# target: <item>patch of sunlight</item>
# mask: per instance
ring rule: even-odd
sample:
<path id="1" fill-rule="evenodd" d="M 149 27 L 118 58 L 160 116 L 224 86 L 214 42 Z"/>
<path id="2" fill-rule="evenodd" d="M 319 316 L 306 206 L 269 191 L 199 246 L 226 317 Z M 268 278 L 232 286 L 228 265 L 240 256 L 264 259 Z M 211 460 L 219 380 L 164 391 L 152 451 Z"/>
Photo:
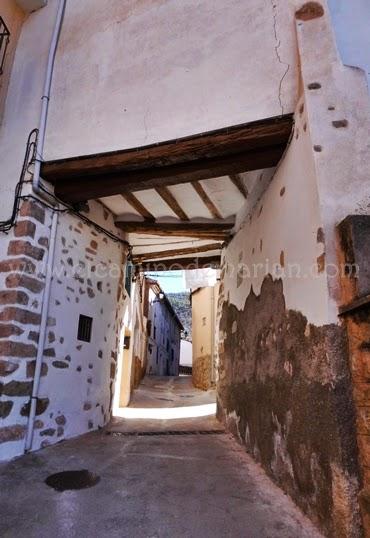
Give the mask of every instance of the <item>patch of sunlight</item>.
<path id="1" fill-rule="evenodd" d="M 178 419 L 202 417 L 214 415 L 216 414 L 216 403 L 209 404 L 206 404 L 194 406 L 171 408 L 138 408 L 130 407 L 114 409 L 113 416 L 128 419 L 140 419 L 165 420 Z"/>

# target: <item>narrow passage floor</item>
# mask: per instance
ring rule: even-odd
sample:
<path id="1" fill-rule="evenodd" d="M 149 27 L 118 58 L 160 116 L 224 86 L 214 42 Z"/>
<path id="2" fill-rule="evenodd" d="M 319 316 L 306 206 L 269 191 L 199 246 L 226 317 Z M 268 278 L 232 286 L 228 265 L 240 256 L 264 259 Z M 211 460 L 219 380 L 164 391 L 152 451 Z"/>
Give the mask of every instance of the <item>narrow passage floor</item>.
<path id="1" fill-rule="evenodd" d="M 157 419 L 116 418 L 107 430 L 91 433 L 0 465 L 0 536 L 7 538 L 26 536 L 30 538 L 100 537 L 155 538 L 197 537 L 274 538 L 319 538 L 319 534 L 286 496 L 269 480 L 261 469 L 229 435 L 224 432 L 213 416 Z M 182 408 L 191 407 L 190 400 L 198 407 L 214 403 L 214 393 L 199 393 L 189 385 L 189 379 L 146 379 L 135 395 L 131 409 L 153 409 L 157 401 L 162 409 L 175 409 L 179 402 L 188 401 Z M 100 482 L 88 489 L 59 492 L 47 486 L 44 481 L 50 475 L 61 471 L 86 469 L 100 476 Z"/>

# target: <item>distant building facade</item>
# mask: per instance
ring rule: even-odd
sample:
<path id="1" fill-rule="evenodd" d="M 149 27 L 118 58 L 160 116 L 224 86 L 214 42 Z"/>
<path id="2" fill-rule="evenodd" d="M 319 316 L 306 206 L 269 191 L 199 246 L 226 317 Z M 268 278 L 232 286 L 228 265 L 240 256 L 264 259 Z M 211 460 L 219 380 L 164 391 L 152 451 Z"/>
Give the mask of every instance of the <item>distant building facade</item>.
<path id="1" fill-rule="evenodd" d="M 179 375 L 180 350 L 182 325 L 171 304 L 157 282 L 152 280 L 147 280 L 150 285 L 148 300 L 149 300 L 147 330 L 148 337 L 147 360 L 147 373 L 150 375 L 167 376 L 175 376 Z"/>
<path id="2" fill-rule="evenodd" d="M 217 312 L 219 285 L 218 283 L 214 286 L 203 287 L 193 290 L 191 295 L 192 311 L 192 325 L 193 329 L 192 346 L 193 355 L 192 368 L 193 383 L 195 387 L 206 391 L 215 385 L 216 377 L 216 339 L 215 323 Z"/>

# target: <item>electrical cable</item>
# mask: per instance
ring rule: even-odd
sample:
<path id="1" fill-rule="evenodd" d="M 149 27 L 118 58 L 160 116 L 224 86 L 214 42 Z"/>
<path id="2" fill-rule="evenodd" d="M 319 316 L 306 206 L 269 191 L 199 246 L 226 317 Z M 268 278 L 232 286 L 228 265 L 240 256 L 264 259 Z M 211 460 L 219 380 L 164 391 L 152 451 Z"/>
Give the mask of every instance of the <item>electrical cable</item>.
<path id="1" fill-rule="evenodd" d="M 51 205 L 37 197 L 30 194 L 22 195 L 23 186 L 28 183 L 32 183 L 32 180 L 25 180 L 26 172 L 31 173 L 29 169 L 36 159 L 36 151 L 37 145 L 38 129 L 33 129 L 30 133 L 27 140 L 26 149 L 22 167 L 20 177 L 15 189 L 12 213 L 9 219 L 0 222 L 0 232 L 7 233 L 15 226 L 19 210 L 21 200 L 27 200 L 31 199 L 54 212 L 63 213 L 72 213 L 87 224 L 94 227 L 98 231 L 104 234 L 112 240 L 121 244 L 127 247 L 131 256 L 132 247 L 129 242 L 121 238 L 93 221 L 81 213 L 72 206 L 64 202 L 51 193 L 41 185 L 40 188 L 58 203 L 64 207 L 64 209 L 60 209 Z"/>

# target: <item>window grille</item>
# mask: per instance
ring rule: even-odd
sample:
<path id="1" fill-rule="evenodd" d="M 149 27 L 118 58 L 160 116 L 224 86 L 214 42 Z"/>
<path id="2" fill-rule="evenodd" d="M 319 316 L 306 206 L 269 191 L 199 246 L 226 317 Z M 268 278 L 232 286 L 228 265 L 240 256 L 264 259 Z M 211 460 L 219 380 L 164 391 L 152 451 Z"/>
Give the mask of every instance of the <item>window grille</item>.
<path id="1" fill-rule="evenodd" d="M 10 33 L 4 21 L 0 15 L 0 76 L 3 72 L 3 71 L 5 60 L 6 53 L 7 49 L 10 39 Z"/>
<path id="2" fill-rule="evenodd" d="M 82 341 L 89 342 L 91 341 L 91 337 L 92 327 L 93 318 L 84 315 L 80 315 L 79 317 L 78 332 L 78 337 L 77 335 L 78 340 Z"/>

